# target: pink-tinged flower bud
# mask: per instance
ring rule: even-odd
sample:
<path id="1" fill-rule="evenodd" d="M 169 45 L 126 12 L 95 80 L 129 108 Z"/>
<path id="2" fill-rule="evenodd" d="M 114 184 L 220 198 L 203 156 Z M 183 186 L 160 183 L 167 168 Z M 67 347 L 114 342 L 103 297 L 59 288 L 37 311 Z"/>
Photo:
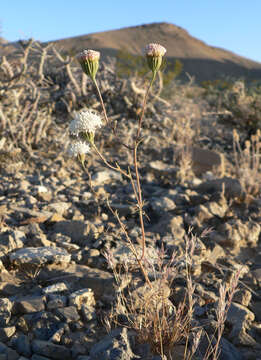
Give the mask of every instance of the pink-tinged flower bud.
<path id="1" fill-rule="evenodd" d="M 77 57 L 78 60 L 81 65 L 84 72 L 89 76 L 90 76 L 93 81 L 95 80 L 95 77 L 99 66 L 100 52 L 92 50 L 83 50 Z"/>
<path id="2" fill-rule="evenodd" d="M 153 43 L 151 43 L 147 45 L 145 49 L 145 53 L 147 58 L 147 62 L 149 67 L 152 71 L 154 76 L 160 68 L 160 67 L 162 63 L 162 58 L 165 54 L 166 53 L 166 49 L 162 46 L 159 44 Z"/>
<path id="3" fill-rule="evenodd" d="M 153 43 L 151 43 L 146 46 L 145 51 L 147 56 L 160 57 L 164 56 L 166 52 L 166 49 L 162 46 L 159 44 Z"/>

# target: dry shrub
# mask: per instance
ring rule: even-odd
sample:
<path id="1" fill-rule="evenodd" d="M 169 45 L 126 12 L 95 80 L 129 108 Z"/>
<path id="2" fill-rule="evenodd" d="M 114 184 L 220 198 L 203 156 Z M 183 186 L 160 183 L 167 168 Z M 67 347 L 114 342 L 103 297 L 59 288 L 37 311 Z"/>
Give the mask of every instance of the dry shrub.
<path id="1" fill-rule="evenodd" d="M 223 105 L 230 113 L 233 120 L 239 125 L 246 129 L 250 132 L 254 132 L 261 127 L 261 95 L 258 90 L 254 91 L 247 90 L 243 81 L 236 81 L 231 88 L 224 93 Z"/>
<path id="2" fill-rule="evenodd" d="M 233 132 L 233 151 L 235 163 L 235 172 L 236 176 L 240 182 L 243 190 L 246 194 L 255 196 L 259 194 L 261 189 L 261 152 L 260 154 L 261 146 L 261 131 L 257 130 L 256 134 L 252 135 L 248 141 L 247 139 L 243 145 L 240 142 L 240 137 L 235 129 Z"/>
<path id="3" fill-rule="evenodd" d="M 49 131 L 55 127 L 52 117 L 54 113 L 62 115 L 72 112 L 76 108 L 81 106 L 82 98 L 87 95 L 86 76 L 80 72 L 78 68 L 74 69 L 73 64 L 73 60 L 69 57 L 64 57 L 50 44 L 45 46 L 32 40 L 26 42 L 21 41 L 11 54 L 1 57 L 0 66 L 0 96 L 1 100 L 0 109 L 0 130 L 1 136 L 7 139 L 6 145 L 18 147 L 20 146 L 29 151 L 35 148 L 39 148 L 43 140 L 47 139 Z"/>

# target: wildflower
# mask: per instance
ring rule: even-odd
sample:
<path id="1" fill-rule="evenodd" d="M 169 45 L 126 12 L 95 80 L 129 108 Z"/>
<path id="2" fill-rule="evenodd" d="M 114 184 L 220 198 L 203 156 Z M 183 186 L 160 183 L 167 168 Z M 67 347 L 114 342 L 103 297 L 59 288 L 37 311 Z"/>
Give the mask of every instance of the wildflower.
<path id="1" fill-rule="evenodd" d="M 159 44 L 153 43 L 151 43 L 147 45 L 145 49 L 145 53 L 147 58 L 147 62 L 149 67 L 152 71 L 153 73 L 154 78 L 156 74 L 158 70 L 159 70 L 162 63 L 162 58 L 165 54 L 166 53 L 166 49 L 162 46 Z"/>
<path id="2" fill-rule="evenodd" d="M 77 136 L 81 133 L 91 144 L 94 140 L 94 136 L 96 129 L 101 127 L 102 126 L 102 122 L 101 117 L 97 114 L 89 110 L 81 110 L 81 111 L 75 114 L 75 118 L 71 122 L 69 126 L 69 130 L 71 134 Z"/>
<path id="3" fill-rule="evenodd" d="M 86 143 L 83 141 L 76 141 L 72 143 L 71 143 L 68 149 L 69 156 L 73 157 L 77 157 L 77 156 L 86 154 L 90 152 L 90 146 Z"/>
<path id="4" fill-rule="evenodd" d="M 77 57 L 77 58 L 79 62 L 82 67 L 83 72 L 84 72 L 89 76 L 90 76 L 93 81 L 95 81 L 95 77 L 99 66 L 100 52 L 92 50 L 83 50 Z"/>
<path id="5" fill-rule="evenodd" d="M 166 49 L 164 47 L 159 44 L 153 43 L 151 43 L 146 46 L 145 51 L 147 56 L 160 57 L 164 56 L 166 52 Z"/>
<path id="6" fill-rule="evenodd" d="M 85 155 L 86 154 L 90 152 L 90 146 L 86 143 L 82 141 L 76 141 L 72 143 L 71 143 L 68 149 L 68 152 L 69 156 L 73 157 L 77 157 L 80 162 L 81 162 L 83 167 L 84 167 Z"/>

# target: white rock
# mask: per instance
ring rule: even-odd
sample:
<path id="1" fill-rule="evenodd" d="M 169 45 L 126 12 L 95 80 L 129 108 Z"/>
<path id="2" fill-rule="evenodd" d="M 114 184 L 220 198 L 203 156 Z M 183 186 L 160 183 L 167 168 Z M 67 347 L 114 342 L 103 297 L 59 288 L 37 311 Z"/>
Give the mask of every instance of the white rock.
<path id="1" fill-rule="evenodd" d="M 58 283 L 54 284 L 42 289 L 43 293 L 46 294 L 60 293 L 61 292 L 68 291 L 68 286 L 63 282 Z"/>
<path id="2" fill-rule="evenodd" d="M 121 180 L 121 174 L 115 171 L 109 170 L 104 170 L 102 171 L 96 172 L 92 178 L 92 182 L 94 186 L 100 185 L 106 182 L 113 180 Z"/>
<path id="3" fill-rule="evenodd" d="M 24 248 L 12 253 L 9 257 L 11 262 L 15 265 L 31 264 L 32 265 L 42 265 L 52 263 L 69 263 L 71 259 L 71 255 L 64 249 L 48 247 L 38 247 L 36 248 L 30 247 Z"/>
<path id="4" fill-rule="evenodd" d="M 82 305 L 88 306 L 94 306 L 95 304 L 94 294 L 92 290 L 93 289 L 87 288 L 86 289 L 82 289 L 75 292 L 70 295 L 69 300 L 69 305 L 74 305 L 79 309 L 80 309 Z"/>

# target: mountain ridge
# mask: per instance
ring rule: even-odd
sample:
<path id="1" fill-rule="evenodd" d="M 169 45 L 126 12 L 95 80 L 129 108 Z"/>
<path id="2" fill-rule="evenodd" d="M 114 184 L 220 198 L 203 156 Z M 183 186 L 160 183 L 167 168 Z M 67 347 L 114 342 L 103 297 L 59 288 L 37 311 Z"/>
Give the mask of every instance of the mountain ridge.
<path id="1" fill-rule="evenodd" d="M 93 33 L 69 38 L 52 41 L 56 45 L 69 53 L 77 53 L 83 49 L 90 48 L 101 51 L 102 59 L 106 59 L 107 56 L 116 56 L 118 51 L 124 49 L 134 55 L 141 55 L 144 47 L 151 42 L 156 42 L 166 47 L 167 51 L 166 57 L 171 60 L 180 60 L 183 65 L 183 74 L 188 73 L 200 81 L 207 80 L 213 80 L 226 77 L 241 78 L 252 80 L 261 78 L 261 63 L 255 61 L 236 54 L 230 51 L 221 48 L 208 45 L 205 42 L 190 35 L 187 30 L 170 23 L 161 22 L 159 23 L 143 24 L 119 29 Z"/>
<path id="2" fill-rule="evenodd" d="M 59 49 L 68 54 L 75 55 L 84 49 L 90 48 L 101 52 L 101 60 L 106 61 L 107 57 L 115 57 L 119 51 L 124 49 L 133 55 L 142 55 L 142 49 L 149 43 L 154 42 L 159 43 L 167 49 L 166 57 L 172 65 L 175 60 L 179 60 L 183 65 L 183 70 L 182 74 L 184 79 L 186 73 L 188 73 L 198 81 L 212 80 L 228 78 L 244 78 L 247 80 L 257 80 L 261 79 L 261 63 L 236 54 L 228 50 L 222 48 L 209 45 L 200 39 L 191 36 L 187 30 L 179 26 L 170 23 L 162 22 L 156 23 L 144 24 L 106 31 L 93 33 L 61 39 L 46 42 L 45 44 L 52 43 Z"/>

